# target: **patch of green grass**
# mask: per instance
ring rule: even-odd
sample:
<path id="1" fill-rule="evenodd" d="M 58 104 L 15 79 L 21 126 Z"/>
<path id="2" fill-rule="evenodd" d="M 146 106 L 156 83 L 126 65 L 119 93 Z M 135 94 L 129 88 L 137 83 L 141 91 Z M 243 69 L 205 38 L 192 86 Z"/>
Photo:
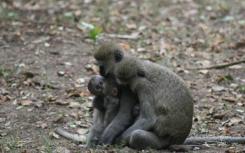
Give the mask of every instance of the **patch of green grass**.
<path id="1" fill-rule="evenodd" d="M 224 80 L 227 81 L 233 81 L 233 77 L 229 74 L 225 76 L 224 75 Z"/>
<path id="2" fill-rule="evenodd" d="M 101 27 L 93 25 L 93 24 L 82 21 L 79 21 L 78 25 L 77 23 L 78 28 L 82 30 L 87 32 L 88 34 L 88 38 L 92 39 L 95 43 L 98 37 L 102 32 L 103 31 Z"/>
<path id="3" fill-rule="evenodd" d="M 54 144 L 53 143 L 48 137 L 44 136 L 43 135 L 44 144 L 44 148 L 43 148 L 45 153 L 52 153 L 54 149 Z"/>
<path id="4" fill-rule="evenodd" d="M 102 32 L 102 28 L 98 27 L 95 26 L 94 28 L 89 31 L 89 35 L 90 39 L 94 40 L 95 42 L 97 38 Z"/>
<path id="5" fill-rule="evenodd" d="M 4 78 L 8 77 L 11 73 L 11 71 L 0 66 L 0 77 L 4 77 Z"/>
<path id="6" fill-rule="evenodd" d="M 245 85 L 242 85 L 238 86 L 238 91 L 241 93 L 245 94 Z"/>

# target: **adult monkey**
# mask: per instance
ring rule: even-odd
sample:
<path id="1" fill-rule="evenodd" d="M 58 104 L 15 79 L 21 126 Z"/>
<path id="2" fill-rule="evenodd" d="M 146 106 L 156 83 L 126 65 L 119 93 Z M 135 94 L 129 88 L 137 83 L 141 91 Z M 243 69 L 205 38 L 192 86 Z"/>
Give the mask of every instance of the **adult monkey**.
<path id="1" fill-rule="evenodd" d="M 137 95 L 139 99 L 140 105 L 140 115 L 136 122 L 128 129 L 121 136 L 122 140 L 128 142 L 131 147 L 139 149 L 143 149 L 144 146 L 158 149 L 159 148 L 163 148 L 168 146 L 171 144 L 178 144 L 182 143 L 188 135 L 190 131 L 192 123 L 193 110 L 193 106 L 192 99 L 187 89 L 183 84 L 180 78 L 176 75 L 165 69 L 159 69 L 162 71 L 158 71 L 154 69 L 148 71 L 152 74 L 152 78 L 157 78 L 162 73 L 166 73 L 166 76 L 160 76 L 166 78 L 166 80 L 154 80 L 154 86 L 151 86 L 151 84 L 147 84 L 151 88 L 149 89 L 157 93 L 155 94 L 143 89 L 142 87 L 141 92 L 134 91 Z M 136 59 L 124 55 L 120 47 L 112 43 L 103 44 L 103 45 L 95 52 L 94 56 L 98 63 L 100 68 L 100 73 L 105 76 L 114 77 L 114 69 L 119 70 L 117 67 L 122 65 L 125 61 L 131 60 L 136 61 Z M 107 139 L 113 140 L 116 138 L 109 134 L 117 129 L 113 129 L 106 129 L 102 135 L 101 139 L 102 143 L 107 144 L 113 143 Z M 116 77 L 119 77 L 120 81 L 130 79 L 130 75 L 128 76 L 126 71 L 123 71 L 126 73 L 122 76 L 117 75 Z M 170 129 L 166 126 L 176 127 L 177 128 L 174 121 L 180 121 L 178 130 L 172 131 L 174 132 L 168 130 Z M 161 86 L 160 81 L 170 81 L 169 86 Z M 143 77 L 145 75 L 144 71 L 139 71 L 139 75 Z M 171 135 L 176 131 L 176 138 L 172 139 Z M 154 132 L 150 132 L 150 130 L 157 130 L 158 134 L 154 134 Z M 161 97 L 169 101 L 165 104 Z M 146 139 L 140 139 L 140 142 L 138 139 L 146 135 Z M 180 111 L 175 113 L 180 115 L 175 115 L 171 116 L 175 111 Z M 154 125 L 157 123 L 158 127 L 154 129 Z M 134 82 L 127 82 L 130 86 L 131 90 L 132 88 L 130 83 Z M 175 94 L 179 92 L 179 96 Z M 172 125 L 164 125 L 167 123 Z M 124 106 L 123 101 L 121 106 Z M 132 81 L 139 81 L 135 80 L 129 80 Z M 161 94 L 166 95 L 162 97 L 162 96 Z M 162 136 L 161 139 L 158 135 Z M 129 71 L 129 74 L 133 73 Z M 154 91 L 157 89 L 159 91 Z M 171 123 L 172 120 L 174 123 Z M 126 90 L 130 90 L 129 88 Z M 160 66 L 156 67 L 159 68 Z M 170 115 L 169 110 L 171 113 Z"/>
<path id="2" fill-rule="evenodd" d="M 100 68 L 100 72 L 103 76 L 110 77 L 114 78 L 114 70 L 117 64 L 121 62 L 124 58 L 129 58 L 127 56 L 125 57 L 125 56 L 121 48 L 117 45 L 113 43 L 105 43 L 100 46 L 100 48 L 95 52 L 94 56 L 97 61 Z M 187 138 L 185 142 L 185 144 L 202 144 L 206 142 L 217 142 L 238 143 L 245 143 L 245 138 L 243 137 L 226 137 L 222 136 L 220 137 L 195 137 Z M 112 144 L 111 140 L 115 140 L 115 135 L 109 135 L 112 130 L 114 134 L 115 132 L 113 131 L 118 131 L 118 126 L 113 126 L 113 121 L 110 127 L 112 128 L 108 128 L 105 130 L 101 139 L 101 142 L 105 144 Z M 155 144 L 156 148 L 163 145 L 167 146 L 166 143 L 162 142 L 162 139 L 157 141 L 152 141 Z M 129 132 L 125 132 L 122 136 L 124 140 L 128 139 L 127 137 L 127 133 Z M 119 109 L 124 108 L 124 110 L 127 110 L 127 106 L 121 105 Z M 175 87 L 175 83 L 173 81 L 173 83 L 169 88 Z M 117 118 L 119 122 L 116 123 L 120 123 L 120 117 L 118 117 L 114 119 L 116 120 Z M 138 133 L 142 134 L 142 132 L 138 130 Z M 150 138 L 153 138 L 154 140 L 158 140 L 154 139 L 154 135 Z M 117 113 L 123 115 L 122 110 L 121 113 Z M 142 126 L 146 127 L 147 124 L 143 125 Z M 141 148 L 139 147 L 138 147 L 139 150 Z M 172 93 L 170 94 L 174 94 L 176 93 Z M 137 136 L 137 132 L 135 132 L 136 134 Z M 137 148 L 135 144 L 134 146 Z M 163 113 L 164 115 L 164 110 Z M 131 143 L 133 142 L 132 140 Z M 160 144 L 163 143 L 165 144 Z"/>
<path id="3" fill-rule="evenodd" d="M 193 100 L 187 88 L 181 78 L 166 68 L 150 62 L 141 60 L 131 57 L 127 57 L 115 66 L 115 76 L 118 82 L 122 84 L 129 85 L 130 89 L 138 95 L 140 106 L 140 115 L 133 125 L 126 130 L 122 135 L 122 139 L 128 142 L 129 146 L 138 149 L 143 149 L 148 147 L 156 149 L 166 148 L 171 145 L 176 144 L 182 144 L 188 135 L 192 126 L 193 108 Z"/>
<path id="4" fill-rule="evenodd" d="M 148 61 L 144 61 L 131 57 L 127 57 L 115 66 L 115 77 L 119 83 L 129 85 L 131 90 L 138 95 L 140 106 L 140 113 L 139 117 L 135 123 L 122 134 L 122 139 L 129 143 L 129 146 L 138 149 L 143 149 L 148 147 L 156 149 L 166 148 L 171 145 L 178 144 L 202 144 L 206 142 L 211 143 L 215 142 L 238 143 L 245 143 L 245 137 L 227 137 L 223 136 L 217 137 L 191 137 L 186 139 L 190 131 L 192 125 L 193 107 L 193 100 L 187 88 L 181 78 L 166 68 L 157 64 Z"/>
<path id="5" fill-rule="evenodd" d="M 118 86 L 119 89 L 121 94 L 120 95 L 120 105 L 118 113 L 112 121 L 106 128 L 101 136 L 100 144 L 112 144 L 117 136 L 119 136 L 125 129 L 129 127 L 134 119 L 130 114 L 135 111 L 134 107 L 138 101 L 136 95 L 131 92 L 128 87 L 122 86 Z M 99 67 L 100 73 L 101 75 L 110 80 L 110 79 L 115 80 L 114 74 L 112 73 L 114 70 L 114 64 L 118 63 L 119 62 L 124 58 L 124 54 L 121 48 L 115 44 L 113 43 L 103 43 L 99 48 L 99 49 L 95 51 L 94 56 L 96 60 Z"/>

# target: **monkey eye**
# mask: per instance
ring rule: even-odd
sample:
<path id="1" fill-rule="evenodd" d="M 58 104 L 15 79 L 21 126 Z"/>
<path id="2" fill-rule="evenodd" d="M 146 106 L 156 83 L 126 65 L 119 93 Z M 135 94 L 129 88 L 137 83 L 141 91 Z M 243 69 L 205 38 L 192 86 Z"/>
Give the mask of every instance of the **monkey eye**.
<path id="1" fill-rule="evenodd" d="M 101 89 L 101 85 L 100 84 L 95 86 L 96 90 L 100 90 Z"/>
<path id="2" fill-rule="evenodd" d="M 99 82 L 99 86 L 103 86 L 103 82 L 101 82 L 103 81 Z"/>
<path id="3" fill-rule="evenodd" d="M 116 51 L 115 49 L 115 53 L 114 57 L 115 55 L 115 60 L 116 62 L 120 62 L 122 60 L 123 56 L 122 51 L 121 51 L 117 49 Z"/>

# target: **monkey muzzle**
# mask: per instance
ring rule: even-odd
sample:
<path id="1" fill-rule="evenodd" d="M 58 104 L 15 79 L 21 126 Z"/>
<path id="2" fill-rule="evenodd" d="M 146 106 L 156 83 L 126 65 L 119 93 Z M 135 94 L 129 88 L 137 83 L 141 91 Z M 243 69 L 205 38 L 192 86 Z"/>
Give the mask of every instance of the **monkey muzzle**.
<path id="1" fill-rule="evenodd" d="M 99 66 L 99 71 L 100 75 L 105 76 L 106 74 L 105 75 L 105 70 L 104 66 Z"/>

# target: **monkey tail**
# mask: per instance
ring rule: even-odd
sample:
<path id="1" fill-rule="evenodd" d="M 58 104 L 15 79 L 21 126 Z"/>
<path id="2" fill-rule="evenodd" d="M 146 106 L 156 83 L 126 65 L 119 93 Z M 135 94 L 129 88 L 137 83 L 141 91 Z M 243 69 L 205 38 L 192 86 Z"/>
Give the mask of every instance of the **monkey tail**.
<path id="1" fill-rule="evenodd" d="M 81 136 L 77 134 L 75 134 L 68 132 L 65 130 L 61 128 L 57 128 L 56 130 L 55 128 L 55 132 L 60 135 L 67 139 L 71 140 L 75 142 L 79 142 L 84 143 L 86 142 L 86 137 L 85 136 Z"/>
<path id="2" fill-rule="evenodd" d="M 184 144 L 191 145 L 201 144 L 208 143 L 216 143 L 220 142 L 231 143 L 236 143 L 245 144 L 245 137 L 239 137 L 223 136 L 219 136 L 215 137 L 216 136 L 212 137 L 191 137 L 186 139 L 184 143 Z"/>

